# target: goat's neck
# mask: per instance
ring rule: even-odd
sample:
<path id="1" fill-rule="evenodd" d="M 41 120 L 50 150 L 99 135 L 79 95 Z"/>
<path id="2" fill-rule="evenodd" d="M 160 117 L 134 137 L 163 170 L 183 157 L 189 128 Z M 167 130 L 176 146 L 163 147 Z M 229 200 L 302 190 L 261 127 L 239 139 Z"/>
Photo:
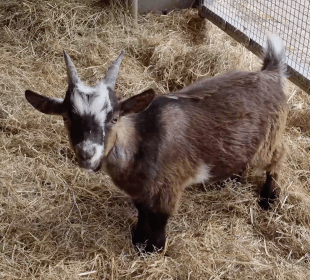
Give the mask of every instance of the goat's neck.
<path id="1" fill-rule="evenodd" d="M 134 117 L 132 116 L 123 116 L 119 120 L 114 126 L 108 136 L 109 138 L 106 145 L 105 161 L 107 165 L 111 167 L 116 166 L 119 168 L 124 168 L 128 166 L 133 158 L 133 156 L 136 152 L 138 139 L 137 138 L 137 130 L 136 132 Z"/>

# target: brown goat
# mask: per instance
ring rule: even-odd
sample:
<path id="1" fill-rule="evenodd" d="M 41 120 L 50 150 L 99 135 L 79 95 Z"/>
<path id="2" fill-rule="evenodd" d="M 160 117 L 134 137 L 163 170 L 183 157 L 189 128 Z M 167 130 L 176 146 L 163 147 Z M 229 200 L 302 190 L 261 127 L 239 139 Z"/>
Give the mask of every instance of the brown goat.
<path id="1" fill-rule="evenodd" d="M 262 70 L 258 72 L 246 72 L 236 71 L 212 78 L 200 81 L 177 92 L 155 97 L 154 90 L 149 90 L 125 100 L 118 102 L 113 90 L 118 70 L 123 53 L 109 69 L 106 78 L 95 87 L 87 87 L 82 84 L 69 57 L 65 54 L 68 71 L 69 85 L 65 100 L 47 98 L 30 91 L 26 91 L 26 98 L 35 108 L 45 113 L 62 115 L 68 130 L 69 137 L 81 167 L 96 171 L 103 166 L 116 185 L 130 195 L 139 213 L 137 225 L 132 233 L 133 244 L 146 244 L 145 251 L 152 251 L 156 248 L 163 248 L 165 244 L 165 230 L 168 219 L 175 211 L 179 200 L 185 188 L 194 183 L 219 181 L 244 171 L 250 165 L 258 172 L 266 171 L 267 177 L 261 193 L 260 205 L 266 209 L 275 198 L 276 179 L 285 151 L 282 140 L 287 114 L 287 101 L 282 89 L 282 80 L 285 70 L 284 66 L 285 52 L 282 42 L 276 37 L 269 37 Z"/>

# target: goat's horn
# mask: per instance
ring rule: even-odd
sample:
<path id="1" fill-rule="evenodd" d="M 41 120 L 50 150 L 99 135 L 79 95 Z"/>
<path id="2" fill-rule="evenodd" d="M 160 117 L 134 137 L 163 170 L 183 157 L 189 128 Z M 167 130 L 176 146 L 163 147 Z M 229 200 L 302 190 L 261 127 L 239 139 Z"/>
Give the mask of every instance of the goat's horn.
<path id="1" fill-rule="evenodd" d="M 65 61 L 67 68 L 68 84 L 72 86 L 74 86 L 77 82 L 78 84 L 79 78 L 76 69 L 68 54 L 67 54 L 65 50 L 63 50 L 63 54 L 64 54 Z"/>
<path id="2" fill-rule="evenodd" d="M 123 50 L 118 57 L 112 64 L 108 69 L 107 73 L 104 78 L 104 81 L 113 91 L 116 83 L 116 80 L 123 57 L 125 55 L 125 51 Z"/>

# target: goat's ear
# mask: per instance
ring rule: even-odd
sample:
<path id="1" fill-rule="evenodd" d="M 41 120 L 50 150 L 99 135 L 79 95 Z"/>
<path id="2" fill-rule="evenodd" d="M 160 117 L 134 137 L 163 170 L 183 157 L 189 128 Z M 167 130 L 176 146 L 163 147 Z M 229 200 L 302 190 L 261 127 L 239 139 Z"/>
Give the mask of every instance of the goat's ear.
<path id="1" fill-rule="evenodd" d="M 155 93 L 153 89 L 149 89 L 145 91 L 132 97 L 127 99 L 120 102 L 120 105 L 121 115 L 125 115 L 129 113 L 138 113 L 142 111 L 148 107 L 153 100 L 155 96 Z"/>
<path id="2" fill-rule="evenodd" d="M 46 97 L 29 90 L 25 90 L 25 96 L 27 100 L 33 107 L 41 112 L 46 114 L 59 115 L 63 114 L 63 100 L 58 98 L 52 98 Z"/>

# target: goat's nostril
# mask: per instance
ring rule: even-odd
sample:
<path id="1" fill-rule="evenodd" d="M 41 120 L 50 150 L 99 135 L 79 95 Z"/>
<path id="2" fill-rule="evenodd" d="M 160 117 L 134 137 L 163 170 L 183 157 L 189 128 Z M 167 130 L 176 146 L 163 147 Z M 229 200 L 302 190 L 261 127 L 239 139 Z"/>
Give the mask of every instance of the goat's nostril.
<path id="1" fill-rule="evenodd" d="M 84 160 L 88 160 L 92 158 L 94 156 L 95 152 L 95 148 L 90 148 L 92 149 L 82 149 L 79 154 L 80 154 L 81 159 Z"/>

